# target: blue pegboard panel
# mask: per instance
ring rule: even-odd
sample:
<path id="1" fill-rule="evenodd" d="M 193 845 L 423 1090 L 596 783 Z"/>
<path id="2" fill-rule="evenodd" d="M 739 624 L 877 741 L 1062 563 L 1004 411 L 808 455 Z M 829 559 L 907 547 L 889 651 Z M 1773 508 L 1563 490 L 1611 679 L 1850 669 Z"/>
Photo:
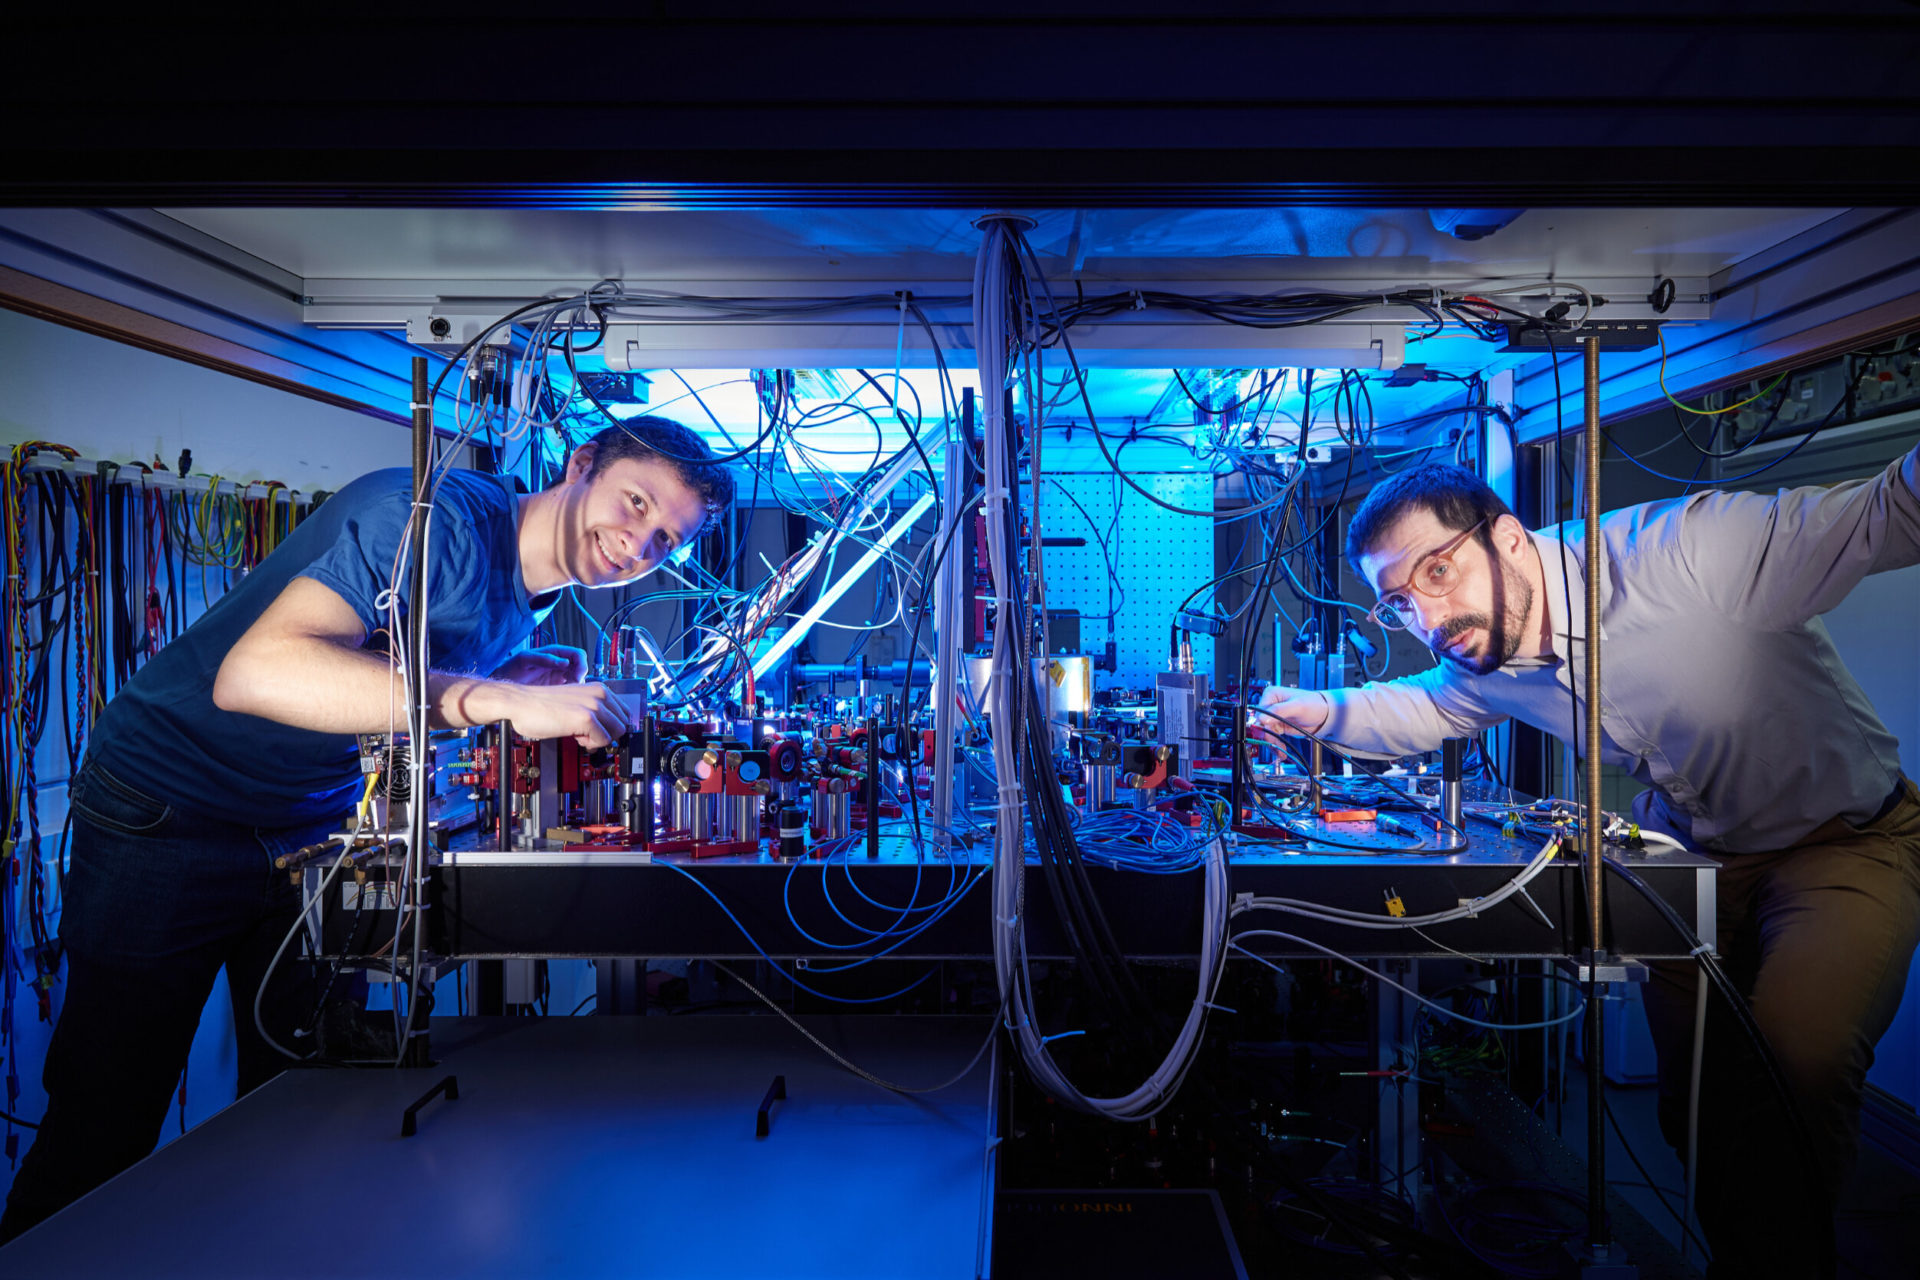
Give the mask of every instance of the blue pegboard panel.
<path id="1" fill-rule="evenodd" d="M 1119 668 L 1115 674 L 1097 673 L 1096 687 L 1151 687 L 1154 675 L 1166 668 L 1169 629 L 1176 609 L 1189 593 L 1214 577 L 1214 533 L 1211 519 L 1176 514 L 1150 502 L 1111 473 L 1072 473 L 1046 477 L 1041 486 L 1041 516 L 1044 536 L 1087 538 L 1084 548 L 1047 548 L 1045 560 L 1049 607 L 1080 610 L 1083 649 L 1098 655 L 1107 638 L 1109 574 L 1099 541 L 1105 538 L 1115 560 L 1117 616 L 1113 622 Z M 1190 510 L 1213 511 L 1214 481 L 1209 473 L 1134 474 L 1134 481 L 1162 500 Z M 1201 637 L 1195 643 L 1195 669 L 1212 672 L 1214 641 Z M 1085 510 L 1085 517 L 1063 493 L 1063 489 Z"/>

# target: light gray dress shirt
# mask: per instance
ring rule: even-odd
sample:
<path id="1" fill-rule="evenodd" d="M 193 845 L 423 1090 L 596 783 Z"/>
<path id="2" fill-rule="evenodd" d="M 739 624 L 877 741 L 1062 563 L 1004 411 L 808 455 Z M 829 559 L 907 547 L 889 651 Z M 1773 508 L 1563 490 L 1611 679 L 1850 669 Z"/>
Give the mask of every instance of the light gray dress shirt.
<path id="1" fill-rule="evenodd" d="M 1899 780 L 1898 746 L 1839 657 L 1821 618 L 1868 574 L 1920 563 L 1920 448 L 1871 479 L 1762 494 L 1712 492 L 1610 512 L 1602 517 L 1601 669 L 1602 759 L 1657 789 L 1656 814 L 1709 850 L 1734 853 L 1785 849 L 1835 816 L 1862 823 L 1880 808 Z M 1322 735 L 1362 751 L 1399 755 L 1435 750 L 1444 738 L 1469 735 L 1512 717 L 1566 740 L 1585 713 L 1585 544 L 1581 522 L 1530 535 L 1542 563 L 1553 656 L 1513 660 L 1494 672 L 1474 676 L 1447 663 L 1412 676 L 1329 693 L 1332 708 Z M 1564 534 L 1573 608 L 1568 620 L 1560 538 Z"/>

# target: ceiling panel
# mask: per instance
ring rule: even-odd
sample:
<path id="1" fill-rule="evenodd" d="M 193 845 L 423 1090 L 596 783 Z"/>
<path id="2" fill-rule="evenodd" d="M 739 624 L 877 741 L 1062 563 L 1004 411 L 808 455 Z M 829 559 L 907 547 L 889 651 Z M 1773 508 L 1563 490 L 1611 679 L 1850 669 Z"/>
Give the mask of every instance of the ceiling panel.
<path id="1" fill-rule="evenodd" d="M 166 215 L 305 279 L 577 281 L 611 277 L 631 282 L 752 282 L 968 281 L 978 237 L 970 223 L 979 210 L 772 210 L 757 212 L 678 212 L 368 209 L 174 209 Z M 1613 277 L 1705 276 L 1821 223 L 1836 211 L 1812 209 L 1528 210 L 1492 237 L 1468 243 L 1434 230 L 1424 210 L 1273 209 L 1042 211 L 1030 237 L 1051 274 L 1092 280 L 1429 282 L 1494 277 Z"/>

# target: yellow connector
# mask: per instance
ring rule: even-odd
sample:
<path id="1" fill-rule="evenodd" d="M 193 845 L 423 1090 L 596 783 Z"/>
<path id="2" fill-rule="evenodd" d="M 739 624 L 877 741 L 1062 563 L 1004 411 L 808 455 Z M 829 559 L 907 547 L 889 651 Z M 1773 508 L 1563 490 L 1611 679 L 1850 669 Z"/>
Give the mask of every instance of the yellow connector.
<path id="1" fill-rule="evenodd" d="M 1404 903 L 1395 889 L 1390 887 L 1386 892 L 1385 897 L 1386 910 L 1390 916 L 1395 918 L 1404 917 L 1407 913 Z"/>

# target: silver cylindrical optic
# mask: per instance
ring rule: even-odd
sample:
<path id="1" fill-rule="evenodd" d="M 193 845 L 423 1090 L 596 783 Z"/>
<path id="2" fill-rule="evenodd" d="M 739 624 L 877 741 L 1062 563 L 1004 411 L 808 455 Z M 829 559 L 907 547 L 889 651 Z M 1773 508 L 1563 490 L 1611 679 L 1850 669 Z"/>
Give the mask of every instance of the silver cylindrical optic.
<path id="1" fill-rule="evenodd" d="M 1445 840 L 1458 840 L 1463 821 L 1464 765 L 1465 738 L 1451 738 L 1443 741 L 1442 771 L 1439 794 L 1441 815 L 1450 828 L 1441 838 Z"/>
<path id="2" fill-rule="evenodd" d="M 618 801 L 621 820 L 630 836 L 644 842 L 650 842 L 652 833 L 644 829 L 643 801 L 641 788 L 646 785 L 644 780 L 629 780 L 618 782 Z"/>
<path id="3" fill-rule="evenodd" d="M 711 843 L 729 842 L 735 839 L 734 810 L 727 802 L 730 798 L 723 795 L 705 795 L 698 797 L 701 802 L 696 808 L 694 834 L 696 841 Z"/>
<path id="4" fill-rule="evenodd" d="M 819 784 L 815 789 L 813 799 L 812 829 L 815 841 L 842 839 L 852 835 L 851 817 L 851 796 L 844 781 L 840 779 L 830 779 Z"/>
<path id="5" fill-rule="evenodd" d="M 1115 804 L 1117 766 L 1101 765 L 1090 764 L 1085 766 L 1085 811 L 1090 815 L 1096 815 Z"/>
<path id="6" fill-rule="evenodd" d="M 619 807 L 619 783 L 612 779 L 596 779 L 584 783 L 582 789 L 582 806 L 585 824 L 594 825 L 603 825 L 616 820 L 621 811 Z"/>
<path id="7" fill-rule="evenodd" d="M 707 798 L 696 793 L 683 792 L 676 787 L 667 791 L 670 801 L 668 820 L 668 828 L 676 832 L 695 832 L 698 815 L 703 807 L 702 802 Z"/>
<path id="8" fill-rule="evenodd" d="M 759 795 L 728 795 L 720 798 L 730 811 L 730 823 L 733 833 L 730 839 L 737 842 L 756 841 L 760 838 L 762 799 Z"/>

